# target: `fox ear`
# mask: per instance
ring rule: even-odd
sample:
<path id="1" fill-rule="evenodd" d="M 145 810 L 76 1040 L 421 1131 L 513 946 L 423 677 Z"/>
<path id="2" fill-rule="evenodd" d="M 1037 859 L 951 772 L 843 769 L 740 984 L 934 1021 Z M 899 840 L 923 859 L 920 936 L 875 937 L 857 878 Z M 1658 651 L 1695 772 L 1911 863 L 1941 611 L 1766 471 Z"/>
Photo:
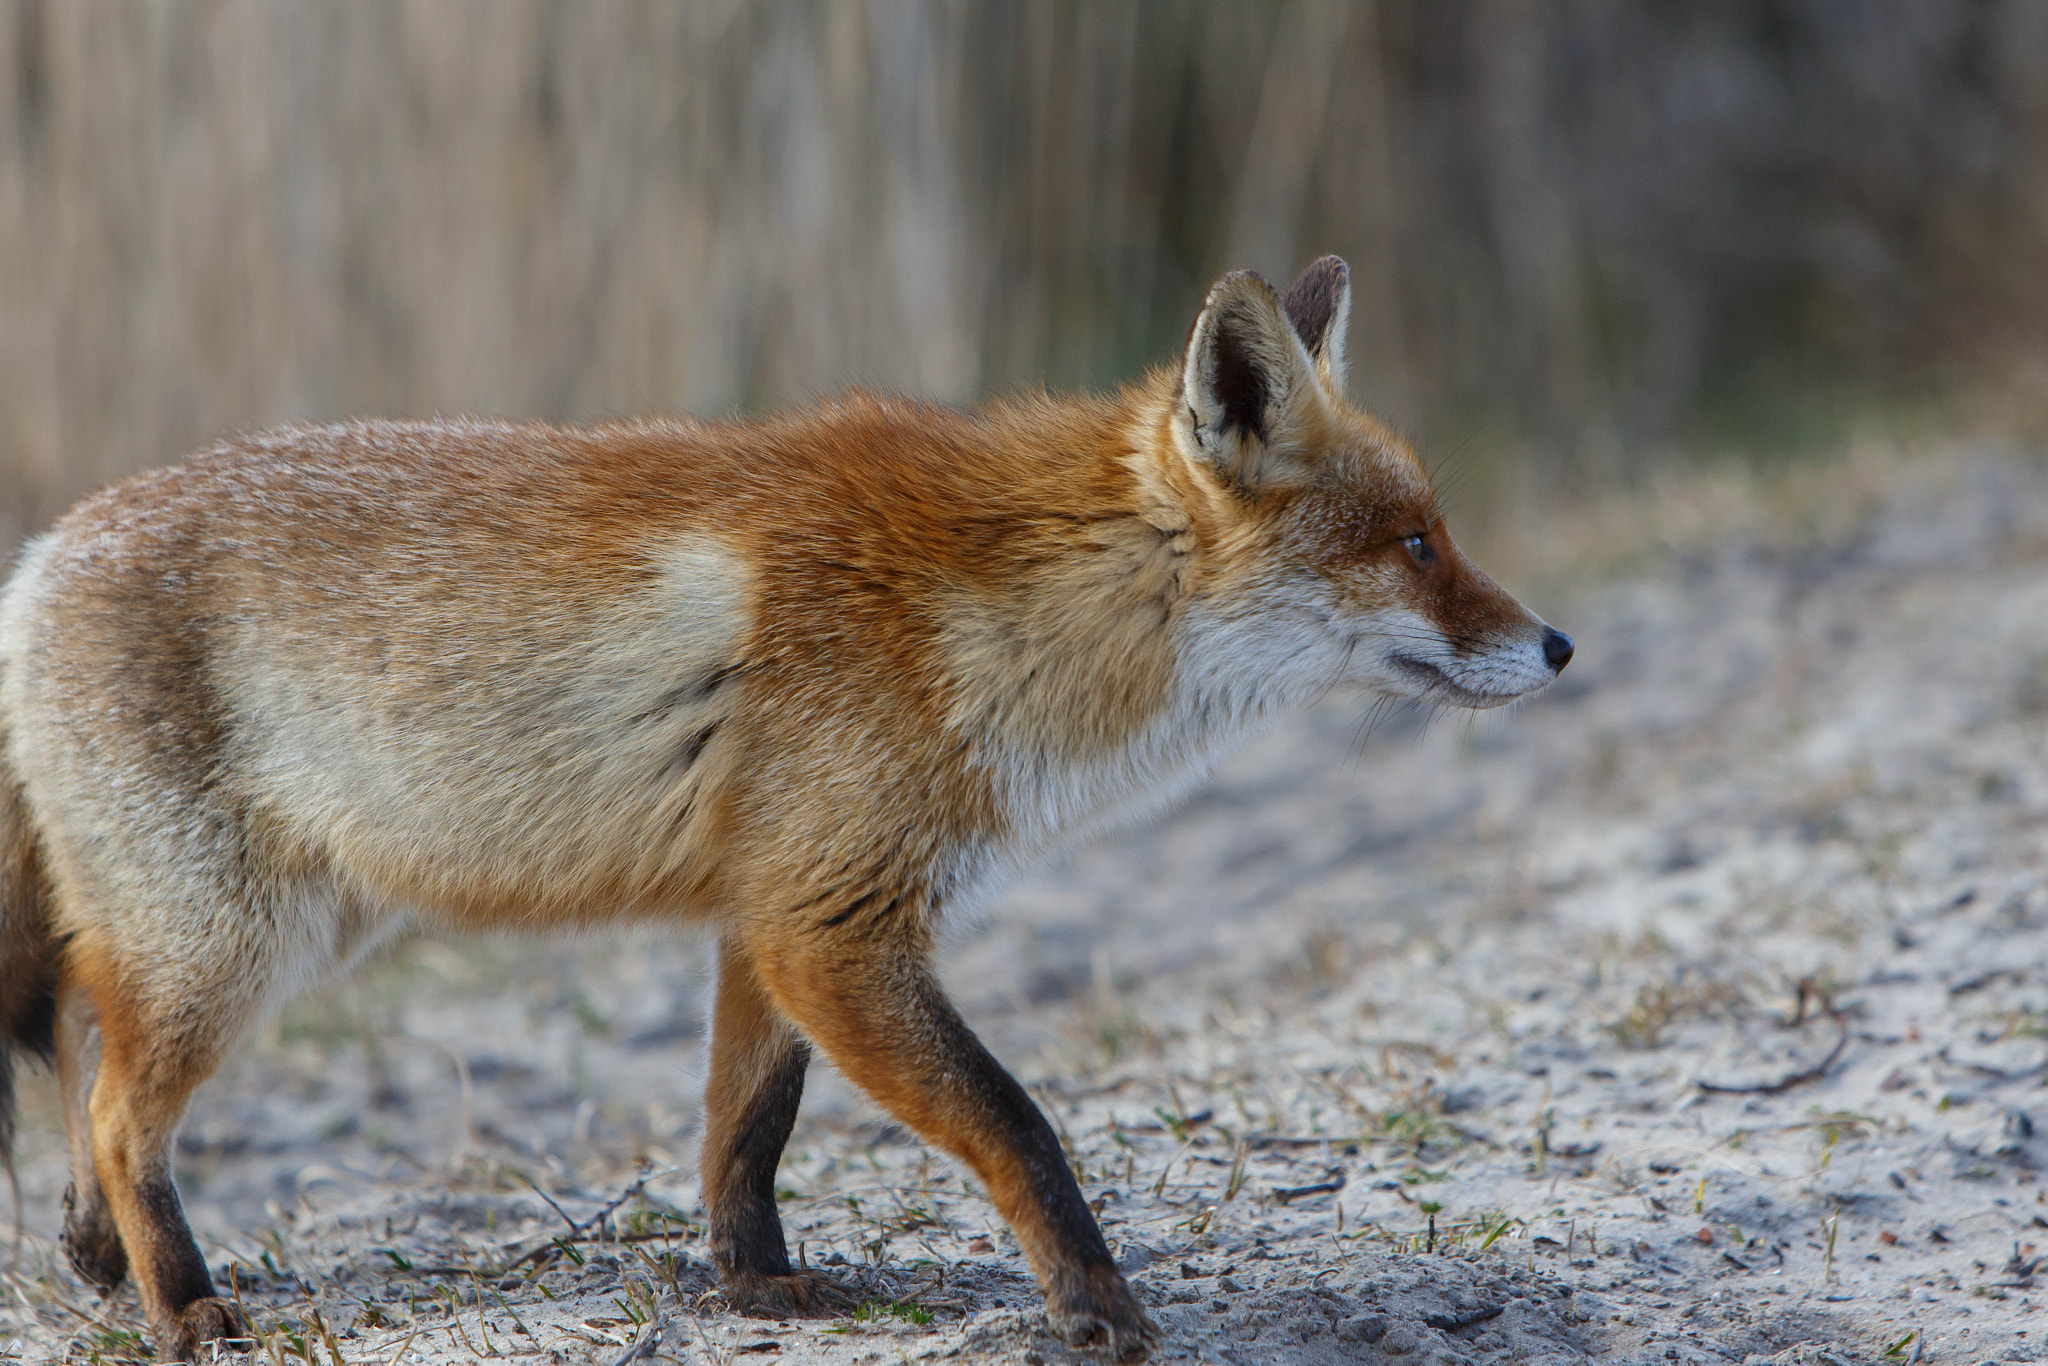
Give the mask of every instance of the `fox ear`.
<path id="1" fill-rule="evenodd" d="M 1334 394 L 1342 394 L 1346 378 L 1346 345 L 1351 299 L 1348 265 L 1336 255 L 1327 255 L 1310 264 L 1286 291 L 1283 300 L 1285 311 L 1325 386 Z"/>
<path id="2" fill-rule="evenodd" d="M 1308 353 L 1270 284 L 1253 271 L 1226 274 L 1212 288 L 1191 333 L 1182 375 L 1183 422 L 1198 461 L 1211 467 L 1227 483 L 1246 491 L 1300 474 L 1305 469 L 1302 439 L 1316 384 Z"/>

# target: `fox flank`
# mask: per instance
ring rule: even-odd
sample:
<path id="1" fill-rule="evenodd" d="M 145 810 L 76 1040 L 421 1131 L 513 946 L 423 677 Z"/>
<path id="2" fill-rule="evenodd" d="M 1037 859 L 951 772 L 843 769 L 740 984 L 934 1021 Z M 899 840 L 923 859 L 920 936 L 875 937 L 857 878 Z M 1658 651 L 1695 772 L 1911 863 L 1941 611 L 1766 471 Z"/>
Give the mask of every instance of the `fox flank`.
<path id="1" fill-rule="evenodd" d="M 579 927 L 634 919 L 709 922 L 720 945 L 700 1170 L 713 1258 L 734 1309 L 777 1317 L 847 1308 L 829 1280 L 791 1266 L 774 1204 L 774 1177 L 815 1049 L 908 1127 L 971 1167 L 1021 1242 L 1060 1336 L 1122 1360 L 1145 1356 L 1158 1334 L 1110 1254 L 1046 1120 L 940 991 L 931 960 L 944 917 L 987 900 L 1019 865 L 1186 789 L 1231 745 L 1337 683 L 1459 707 L 1495 707 L 1542 689 L 1573 648 L 1462 557 L 1410 448 L 1344 399 L 1348 270 L 1326 256 L 1282 294 L 1248 271 L 1225 275 L 1208 293 L 1180 361 L 1109 397 L 1011 399 L 972 413 L 864 394 L 753 422 L 651 420 L 584 429 L 467 420 L 290 428 L 236 440 L 90 496 L 26 549 L 0 600 L 0 1141 L 10 1134 L 9 1069 L 24 1057 L 55 1062 L 73 1164 L 63 1243 L 79 1273 L 102 1288 L 134 1279 L 160 1360 L 188 1360 L 249 1326 L 212 1283 L 170 1178 L 173 1134 L 193 1090 L 270 1006 L 409 931 Z"/>

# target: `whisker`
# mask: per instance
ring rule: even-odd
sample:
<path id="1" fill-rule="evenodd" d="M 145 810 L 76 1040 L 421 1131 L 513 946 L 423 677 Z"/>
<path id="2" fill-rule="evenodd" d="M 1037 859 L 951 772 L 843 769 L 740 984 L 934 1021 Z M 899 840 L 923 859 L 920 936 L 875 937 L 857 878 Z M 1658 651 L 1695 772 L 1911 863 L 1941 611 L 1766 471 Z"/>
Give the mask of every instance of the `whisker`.
<path id="1" fill-rule="evenodd" d="M 1406 700 L 1389 695 L 1383 694 L 1376 697 L 1368 708 L 1354 732 L 1354 738 L 1347 755 L 1347 762 L 1355 766 L 1362 765 L 1366 748 L 1373 734 L 1387 717 Z"/>
<path id="2" fill-rule="evenodd" d="M 1474 467 L 1465 457 L 1471 453 L 1478 437 L 1478 432 L 1471 432 L 1461 439 L 1455 448 L 1447 454 L 1433 455 L 1425 462 L 1425 473 L 1440 509 L 1447 510 L 1460 490 L 1467 484 Z"/>

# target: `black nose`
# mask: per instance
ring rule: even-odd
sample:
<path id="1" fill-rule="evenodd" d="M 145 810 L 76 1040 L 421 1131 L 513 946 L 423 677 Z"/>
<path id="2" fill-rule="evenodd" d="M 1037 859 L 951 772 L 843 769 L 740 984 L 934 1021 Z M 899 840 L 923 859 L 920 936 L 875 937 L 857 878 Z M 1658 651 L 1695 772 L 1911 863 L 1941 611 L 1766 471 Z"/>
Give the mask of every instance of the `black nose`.
<path id="1" fill-rule="evenodd" d="M 1545 626 L 1542 642 L 1544 657 L 1554 672 L 1561 672 L 1574 656 L 1574 646 L 1570 637 L 1552 628 Z"/>

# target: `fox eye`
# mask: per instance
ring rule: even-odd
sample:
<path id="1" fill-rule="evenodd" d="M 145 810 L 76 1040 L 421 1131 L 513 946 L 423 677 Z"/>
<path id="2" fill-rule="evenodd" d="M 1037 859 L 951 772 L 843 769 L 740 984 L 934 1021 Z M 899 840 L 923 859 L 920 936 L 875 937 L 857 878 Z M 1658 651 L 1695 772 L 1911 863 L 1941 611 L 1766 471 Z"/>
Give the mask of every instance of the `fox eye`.
<path id="1" fill-rule="evenodd" d="M 1426 565 L 1432 562 L 1436 555 L 1425 534 L 1413 534 L 1402 538 L 1402 545 L 1406 548 L 1417 564 Z"/>

